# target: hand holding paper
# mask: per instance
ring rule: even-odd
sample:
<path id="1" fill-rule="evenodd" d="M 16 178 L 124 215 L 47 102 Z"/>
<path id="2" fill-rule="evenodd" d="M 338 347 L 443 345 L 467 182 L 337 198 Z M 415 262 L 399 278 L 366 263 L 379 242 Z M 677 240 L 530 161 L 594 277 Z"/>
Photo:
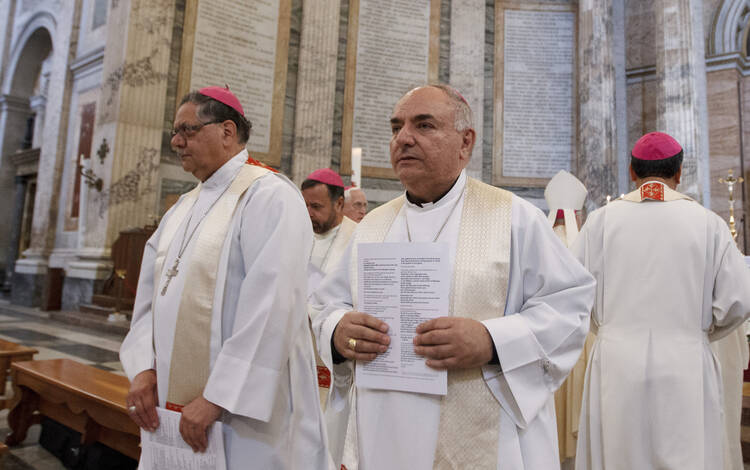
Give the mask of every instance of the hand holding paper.
<path id="1" fill-rule="evenodd" d="M 388 330 L 388 325 L 374 317 L 365 313 L 354 311 L 349 311 L 342 317 L 334 331 L 334 346 L 341 355 L 352 360 L 368 361 L 376 358 L 377 354 L 385 352 L 390 342 L 390 337 L 386 334 Z"/>
<path id="2" fill-rule="evenodd" d="M 415 354 L 413 339 L 417 334 L 416 327 L 428 320 L 433 320 L 449 313 L 448 294 L 450 287 L 450 270 L 447 265 L 447 245 L 440 243 L 363 243 L 358 246 L 358 306 L 388 326 L 387 332 L 391 339 L 385 352 L 373 353 L 370 361 L 357 360 L 355 380 L 358 387 L 443 395 L 447 393 L 447 372 L 428 367 L 424 358 Z M 360 347 L 369 345 L 356 343 L 356 350 L 360 352 Z M 348 339 L 343 337 L 344 344 L 348 346 Z M 339 344 L 334 337 L 335 346 L 339 349 Z"/>
<path id="3" fill-rule="evenodd" d="M 417 334 L 414 338 L 415 354 L 427 357 L 426 365 L 432 368 L 439 369 L 472 368 L 481 366 L 486 364 L 492 359 L 493 345 L 490 334 L 482 323 L 472 319 L 459 317 L 441 317 L 424 322 L 416 327 Z"/>
<path id="4" fill-rule="evenodd" d="M 179 426 L 180 433 L 187 444 L 190 445 L 194 452 L 205 452 L 208 445 L 207 433 L 210 426 L 220 418 L 221 414 L 221 408 L 202 397 L 197 398 L 184 407 L 182 411 L 182 415 Z"/>

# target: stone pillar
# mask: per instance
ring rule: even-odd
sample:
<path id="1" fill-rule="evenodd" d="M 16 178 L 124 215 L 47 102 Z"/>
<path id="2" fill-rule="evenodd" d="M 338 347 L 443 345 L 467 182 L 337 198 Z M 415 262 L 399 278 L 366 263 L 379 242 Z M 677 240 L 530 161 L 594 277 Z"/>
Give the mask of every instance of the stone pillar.
<path id="1" fill-rule="evenodd" d="M 72 0 L 66 8 L 58 9 L 57 27 L 52 38 L 54 52 L 51 57 L 49 85 L 47 91 L 47 108 L 45 114 L 36 191 L 30 248 L 24 252 L 24 258 L 17 260 L 15 270 L 17 274 L 27 276 L 27 288 L 40 291 L 46 277 L 48 257 L 54 246 L 58 210 L 61 197 L 60 191 L 65 152 L 69 113 L 71 78 L 69 71 L 70 63 L 74 55 L 68 51 L 76 50 L 82 1 Z"/>
<path id="2" fill-rule="evenodd" d="M 12 26 L 15 18 L 16 4 L 16 0 L 0 0 L 0 20 L 0 34 L 0 65 L 0 84 L 5 82 L 6 74 L 8 73 L 9 55 L 10 47 L 13 37 L 14 30 Z"/>
<path id="3" fill-rule="evenodd" d="M 588 195 L 585 206 L 588 211 L 594 210 L 605 203 L 607 195 L 616 195 L 618 187 L 617 180 L 615 105 L 615 78 L 613 36 L 613 0 L 580 0 L 578 13 L 579 75 L 578 81 L 579 107 L 578 175 L 588 190 Z"/>
<path id="4" fill-rule="evenodd" d="M 110 247 L 121 231 L 128 228 L 144 226 L 149 220 L 147 215 L 158 213 L 159 173 L 162 143 L 165 131 L 165 116 L 173 27 L 176 5 L 174 0 L 121 0 L 113 3 L 108 15 L 107 34 L 102 75 L 102 90 L 99 98 L 90 165 L 92 172 L 103 180 L 103 191 L 85 185 L 81 187 L 82 212 L 79 222 L 79 242 L 75 261 L 68 263 L 63 295 L 67 306 L 88 301 L 100 282 L 110 274 L 112 267 L 110 255 Z"/>
<path id="5" fill-rule="evenodd" d="M 625 7 L 624 2 L 612 1 L 614 37 L 613 42 L 615 77 L 615 106 L 616 150 L 618 185 L 618 194 L 623 194 L 629 192 L 631 182 L 629 173 L 630 151 L 628 147 L 628 110 L 626 58 L 625 13 Z"/>
<path id="6" fill-rule="evenodd" d="M 1 290 L 10 291 L 12 284 L 11 280 L 14 272 L 15 262 L 19 255 L 18 251 L 21 228 L 26 190 L 27 185 L 26 178 L 21 176 L 15 176 L 15 192 L 12 213 L 10 231 L 10 238 L 7 249 L 6 262 L 6 272 L 4 284 Z"/>
<path id="7" fill-rule="evenodd" d="M 657 130 L 670 134 L 682 145 L 684 153 L 682 180 L 678 190 L 694 198 L 708 207 L 710 203 L 710 194 L 708 182 L 708 139 L 706 93 L 706 80 L 702 15 L 702 0 L 658 0 L 655 5 L 656 21 L 655 35 L 656 41 L 656 71 L 659 88 L 657 99 Z"/>
<path id="8" fill-rule="evenodd" d="M 471 159 L 467 167 L 467 174 L 478 179 L 482 179 L 484 105 L 485 23 L 485 0 L 451 0 L 450 56 L 450 84 L 462 94 L 472 109 L 476 134 L 476 140 Z"/>
<path id="9" fill-rule="evenodd" d="M 292 165 L 292 179 L 299 185 L 309 173 L 316 169 L 330 166 L 332 154 L 333 124 L 335 97 L 337 57 L 339 41 L 340 0 L 318 0 L 303 2 L 299 63 L 297 83 L 294 135 L 294 155 Z"/>

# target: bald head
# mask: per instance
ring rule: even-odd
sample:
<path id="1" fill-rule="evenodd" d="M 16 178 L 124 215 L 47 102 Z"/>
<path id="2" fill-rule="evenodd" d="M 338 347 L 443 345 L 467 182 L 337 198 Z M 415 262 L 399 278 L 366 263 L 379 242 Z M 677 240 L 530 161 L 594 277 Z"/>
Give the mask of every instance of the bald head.
<path id="1" fill-rule="evenodd" d="M 458 131 L 462 131 L 468 129 L 473 129 L 473 113 L 468 103 L 462 95 L 454 88 L 445 84 L 430 84 L 428 85 L 416 87 L 408 91 L 399 101 L 419 90 L 427 88 L 434 88 L 443 92 L 453 106 L 455 111 L 454 128 Z"/>

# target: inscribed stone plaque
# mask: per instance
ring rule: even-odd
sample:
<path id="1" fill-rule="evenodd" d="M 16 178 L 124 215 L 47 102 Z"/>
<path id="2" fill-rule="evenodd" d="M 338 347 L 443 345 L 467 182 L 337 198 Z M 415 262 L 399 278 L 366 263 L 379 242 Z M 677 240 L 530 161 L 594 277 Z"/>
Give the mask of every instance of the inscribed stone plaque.
<path id="1" fill-rule="evenodd" d="M 342 146 L 342 173 L 346 174 L 351 171 L 351 147 L 362 147 L 362 174 L 366 176 L 392 177 L 389 148 L 391 133 L 389 122 L 393 107 L 398 99 L 412 87 L 423 84 L 436 78 L 440 4 L 439 0 L 351 0 L 350 12 L 349 48 L 347 52 L 347 80 L 345 98 Z"/>
<path id="2" fill-rule="evenodd" d="M 570 171 L 575 152 L 575 137 L 576 115 L 574 106 L 575 96 L 575 13 L 571 11 L 543 11 L 506 9 L 503 13 L 502 42 L 502 68 L 496 72 L 502 84 L 502 110 L 495 148 L 495 184 L 540 186 L 561 169 Z"/>
<path id="3" fill-rule="evenodd" d="M 240 2 L 233 0 L 197 0 L 192 0 L 186 13 L 186 29 L 184 39 L 192 56 L 183 53 L 182 60 L 190 63 L 190 73 L 181 72 L 181 80 L 189 75 L 189 86 L 180 92 L 212 85 L 228 86 L 241 102 L 246 116 L 253 124 L 247 148 L 254 157 L 274 165 L 280 165 L 283 103 L 285 91 L 289 33 L 290 0 L 248 0 Z M 193 31 L 188 31 L 191 18 L 195 25 Z"/>

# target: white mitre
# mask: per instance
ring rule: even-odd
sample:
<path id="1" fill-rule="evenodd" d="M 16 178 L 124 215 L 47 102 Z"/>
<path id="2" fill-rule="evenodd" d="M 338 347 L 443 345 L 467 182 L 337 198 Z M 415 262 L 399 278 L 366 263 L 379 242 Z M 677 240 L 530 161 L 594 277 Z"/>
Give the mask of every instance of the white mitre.
<path id="1" fill-rule="evenodd" d="M 582 209 L 588 191 L 580 180 L 570 173 L 564 170 L 560 170 L 549 182 L 544 193 L 545 198 L 549 207 L 549 213 L 548 217 L 550 224 L 554 226 L 558 211 L 563 211 L 565 226 L 566 244 L 570 247 L 577 236 L 579 231 L 574 211 Z"/>

